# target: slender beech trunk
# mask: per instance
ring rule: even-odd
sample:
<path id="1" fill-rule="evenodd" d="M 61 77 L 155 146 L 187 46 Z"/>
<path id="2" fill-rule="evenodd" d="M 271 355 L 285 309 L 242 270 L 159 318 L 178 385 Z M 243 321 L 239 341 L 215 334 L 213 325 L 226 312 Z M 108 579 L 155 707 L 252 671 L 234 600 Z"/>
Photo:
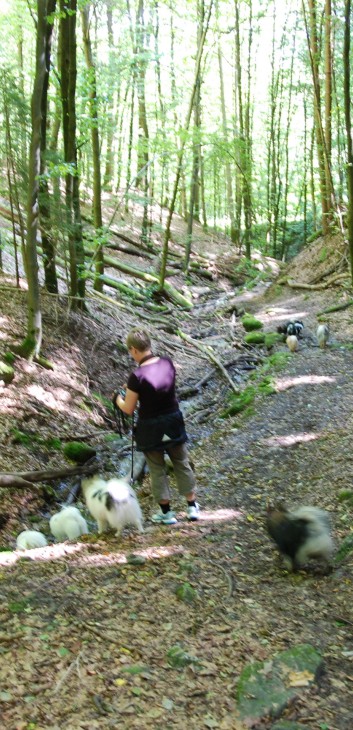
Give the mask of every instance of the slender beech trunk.
<path id="1" fill-rule="evenodd" d="M 29 161 L 28 196 L 27 205 L 27 220 L 26 267 L 28 287 L 28 319 L 27 336 L 20 348 L 22 354 L 30 359 L 39 356 L 42 342 L 42 320 L 37 251 L 37 239 L 39 208 L 38 204 L 39 186 L 38 179 L 40 172 L 42 120 L 42 102 L 45 83 L 46 69 L 47 11 L 47 0 L 37 0 L 36 68 L 31 103 L 31 135 Z"/>
<path id="2" fill-rule="evenodd" d="M 170 208 L 165 231 L 161 261 L 161 267 L 159 285 L 159 290 L 163 292 L 168 255 L 168 248 L 171 226 L 182 168 L 183 155 L 186 142 L 186 133 L 181 143 L 177 158 L 177 168 Z M 213 0 L 210 0 L 210 3 L 207 18 L 197 52 L 195 67 L 195 73 L 193 86 L 187 114 L 183 131 L 187 132 L 189 128 L 194 102 L 194 97 L 196 92 L 197 82 L 199 75 L 203 51 L 212 11 L 213 4 Z"/>
<path id="3" fill-rule="evenodd" d="M 55 245 L 52 232 L 52 223 L 48 179 L 46 174 L 47 168 L 46 162 L 47 144 L 47 122 L 48 100 L 49 77 L 51 60 L 51 47 L 53 28 L 53 23 L 51 22 L 46 24 L 46 41 L 45 45 L 46 53 L 45 63 L 46 67 L 43 90 L 42 103 L 41 157 L 39 191 L 39 210 L 43 255 L 43 259 L 45 282 L 45 286 L 48 291 L 54 293 L 58 293 L 58 284 L 56 272 L 55 257 Z M 55 12 L 56 4 L 56 0 L 47 0 L 47 13 L 50 15 Z"/>
<path id="4" fill-rule="evenodd" d="M 92 156 L 93 158 L 93 223 L 98 241 L 95 252 L 95 267 L 96 277 L 94 281 L 94 290 L 103 292 L 103 282 L 99 277 L 104 274 L 103 244 L 101 240 L 103 227 L 102 214 L 101 185 L 100 154 L 99 127 L 99 118 L 97 92 L 96 71 L 95 64 L 93 58 L 90 34 L 90 4 L 86 4 L 81 12 L 85 57 L 89 78 L 89 109 L 91 124 Z"/>
<path id="5" fill-rule="evenodd" d="M 76 127 L 76 78 L 77 74 L 76 61 L 76 30 L 77 0 L 60 0 L 60 9 L 61 15 L 60 22 L 61 90 L 63 110 L 63 129 L 65 162 L 72 168 L 66 175 L 65 184 L 66 209 L 68 232 L 70 264 L 70 293 L 73 298 L 74 307 L 78 295 L 83 301 L 85 293 L 85 280 L 82 275 L 84 270 L 84 255 L 82 235 L 82 226 L 80 210 L 79 185 L 79 178 L 77 166 Z M 83 306 L 82 301 L 78 306 Z"/>
<path id="6" fill-rule="evenodd" d="M 350 55 L 351 41 L 350 37 L 351 27 L 351 0 L 345 0 L 345 19 L 344 42 L 344 55 L 343 59 L 344 79 L 344 102 L 347 142 L 347 177 L 348 199 L 348 239 L 350 259 L 351 275 L 352 283 L 353 281 L 353 158 L 352 135 L 351 108 L 350 69 Z"/>
<path id="7" fill-rule="evenodd" d="M 325 139 L 323 127 L 321 106 L 320 65 L 319 66 L 320 50 L 317 28 L 317 15 L 316 0 L 308 0 L 309 16 L 309 27 L 306 18 L 304 0 L 302 0 L 308 40 L 308 44 L 313 81 L 314 93 L 314 121 L 317 150 L 320 185 L 320 191 L 322 215 L 322 225 L 323 233 L 327 235 L 329 228 L 329 222 L 330 206 L 327 201 L 330 199 L 331 187 L 328 175 L 327 154 L 325 150 Z"/>
<path id="8" fill-rule="evenodd" d="M 189 208 L 188 214 L 186 243 L 184 265 L 184 270 L 188 271 L 191 253 L 193 224 L 195 219 L 199 222 L 200 194 L 200 183 L 199 179 L 201 148 L 200 140 L 201 128 L 201 79 L 199 75 L 196 86 L 194 102 L 194 127 L 193 131 L 192 170 L 190 185 Z M 199 44 L 202 34 L 204 19 L 204 2 L 201 0 L 199 4 L 198 15 L 197 45 Z"/>

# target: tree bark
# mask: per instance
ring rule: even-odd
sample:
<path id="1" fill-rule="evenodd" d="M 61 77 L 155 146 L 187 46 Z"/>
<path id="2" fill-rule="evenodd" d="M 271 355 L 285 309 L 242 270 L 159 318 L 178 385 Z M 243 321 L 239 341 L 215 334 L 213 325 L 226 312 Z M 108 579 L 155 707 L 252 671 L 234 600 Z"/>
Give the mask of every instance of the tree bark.
<path id="1" fill-rule="evenodd" d="M 86 63 L 88 71 L 89 93 L 89 104 L 91 127 L 92 150 L 93 164 L 93 221 L 96 234 L 98 241 L 94 255 L 96 276 L 94 283 L 94 289 L 101 292 L 103 291 L 103 285 L 100 277 L 104 272 L 103 243 L 99 240 L 102 236 L 103 230 L 101 192 L 100 152 L 99 129 L 99 120 L 97 91 L 96 70 L 93 58 L 90 34 L 90 4 L 86 4 L 81 12 L 83 37 Z"/>
<path id="2" fill-rule="evenodd" d="M 82 309 L 85 291 L 85 280 L 81 275 L 84 265 L 84 260 L 82 236 L 82 228 L 79 197 L 79 180 L 77 166 L 76 128 L 76 78 L 77 74 L 76 61 L 76 30 L 77 0 L 60 0 L 60 11 L 61 15 L 60 22 L 61 93 L 63 110 L 63 129 L 65 161 L 69 169 L 65 178 L 66 213 L 67 218 L 70 264 L 70 296 L 75 297 L 79 296 L 82 300 L 80 304 Z M 78 300 L 73 299 L 73 303 Z"/>
<path id="3" fill-rule="evenodd" d="M 32 125 L 30 146 L 28 190 L 27 213 L 26 269 L 28 285 L 28 317 L 27 336 L 20 348 L 22 354 L 30 359 L 39 356 L 42 339 L 42 321 L 37 251 L 37 237 L 39 208 L 38 204 L 39 186 L 38 178 L 40 173 L 41 159 L 42 103 L 45 84 L 46 70 L 47 12 L 47 0 L 37 0 L 36 70 L 31 103 L 31 121 Z"/>
<path id="4" fill-rule="evenodd" d="M 348 197 L 348 213 L 347 230 L 350 260 L 351 278 L 353 284 L 353 157 L 352 134 L 351 107 L 350 70 L 350 55 L 351 41 L 350 37 L 351 27 L 351 0 L 345 0 L 345 18 L 344 41 L 344 55 L 343 59 L 344 77 L 344 102 L 346 133 L 347 155 L 347 165 L 346 169 Z"/>

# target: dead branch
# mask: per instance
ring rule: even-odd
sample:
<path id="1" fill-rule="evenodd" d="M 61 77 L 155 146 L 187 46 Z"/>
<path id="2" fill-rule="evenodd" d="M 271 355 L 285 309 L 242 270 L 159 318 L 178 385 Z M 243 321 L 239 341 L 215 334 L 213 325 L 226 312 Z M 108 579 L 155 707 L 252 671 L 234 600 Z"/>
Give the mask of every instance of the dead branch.
<path id="1" fill-rule="evenodd" d="M 350 300 L 342 304 L 336 305 L 323 310 L 317 314 L 317 317 L 320 317 L 322 315 L 334 312 L 343 310 L 353 305 L 353 299 Z"/>
<path id="2" fill-rule="evenodd" d="M 239 389 L 232 380 L 226 370 L 222 363 L 216 357 L 210 347 L 207 347 L 201 344 L 180 330 L 178 330 L 178 333 L 181 338 L 193 346 L 208 357 L 217 367 L 222 373 L 224 377 L 228 382 L 233 391 L 238 394 L 239 393 Z"/>
<path id="3" fill-rule="evenodd" d="M 329 276 L 335 272 L 339 273 L 338 272 L 344 268 L 347 265 L 343 257 L 340 262 L 337 263 L 337 262 L 323 272 L 324 273 L 319 274 L 311 279 L 309 283 L 312 284 L 316 284 L 323 279 L 324 279 L 328 276 Z"/>
<path id="4" fill-rule="evenodd" d="M 333 284 L 343 280 L 348 277 L 348 272 L 344 273 L 336 274 L 329 279 L 325 282 L 321 284 L 310 284 L 298 282 L 288 279 L 285 281 L 277 282 L 280 283 L 286 283 L 289 287 L 293 288 L 309 290 L 323 290 L 328 288 Z"/>

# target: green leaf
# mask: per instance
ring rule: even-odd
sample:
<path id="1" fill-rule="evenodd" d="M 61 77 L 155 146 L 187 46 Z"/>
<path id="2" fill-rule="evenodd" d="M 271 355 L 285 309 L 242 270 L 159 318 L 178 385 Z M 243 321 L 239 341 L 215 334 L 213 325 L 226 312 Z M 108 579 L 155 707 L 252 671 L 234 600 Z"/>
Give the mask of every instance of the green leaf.
<path id="1" fill-rule="evenodd" d="M 65 647 L 60 647 L 57 651 L 58 655 L 62 657 L 66 656 L 70 654 L 70 651 Z"/>

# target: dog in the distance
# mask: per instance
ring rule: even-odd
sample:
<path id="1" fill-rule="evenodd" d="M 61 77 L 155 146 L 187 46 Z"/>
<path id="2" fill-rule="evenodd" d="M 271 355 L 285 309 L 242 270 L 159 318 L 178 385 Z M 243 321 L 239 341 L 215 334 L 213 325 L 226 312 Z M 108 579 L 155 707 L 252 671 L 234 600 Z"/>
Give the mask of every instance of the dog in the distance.
<path id="1" fill-rule="evenodd" d="M 327 512 L 312 506 L 303 506 L 293 510 L 289 510 L 282 506 L 268 507 L 267 512 L 267 528 L 270 535 L 277 545 L 286 565 L 289 570 L 295 570 L 303 566 L 311 559 L 319 560 L 329 565 L 333 550 L 333 542 L 330 532 L 330 520 Z"/>
<path id="2" fill-rule="evenodd" d="M 320 324 L 317 328 L 317 336 L 318 344 L 321 349 L 325 348 L 328 342 L 329 338 L 329 329 L 328 325 L 324 324 Z"/>
<path id="3" fill-rule="evenodd" d="M 113 478 L 106 481 L 97 475 L 81 480 L 81 486 L 88 510 L 92 516 L 97 522 L 98 528 L 98 532 L 101 533 L 111 528 L 116 529 L 116 536 L 119 537 L 126 526 L 130 525 L 135 527 L 140 533 L 144 533 L 142 512 L 135 491 L 125 479 Z"/>

